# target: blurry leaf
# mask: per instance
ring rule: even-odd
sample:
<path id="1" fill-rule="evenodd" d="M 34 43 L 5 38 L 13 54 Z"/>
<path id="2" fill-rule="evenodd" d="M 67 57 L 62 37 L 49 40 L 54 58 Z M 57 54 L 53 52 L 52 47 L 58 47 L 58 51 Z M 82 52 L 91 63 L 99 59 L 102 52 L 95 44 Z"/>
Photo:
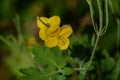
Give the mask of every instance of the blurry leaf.
<path id="1" fill-rule="evenodd" d="M 49 48 L 45 47 L 35 46 L 37 47 L 33 47 L 32 51 L 35 57 L 34 58 L 37 63 L 37 65 L 42 72 L 50 73 L 55 71 L 56 69 L 56 65 L 57 65 L 55 61 L 55 55 L 53 55 L 53 54 Z"/>
<path id="2" fill-rule="evenodd" d="M 55 55 L 56 64 L 57 63 L 61 69 L 62 68 L 63 68 L 67 65 L 65 56 L 63 56 L 62 52 L 58 47 L 54 47 L 56 48 L 53 48 L 53 53 L 51 53 Z"/>
<path id="3" fill-rule="evenodd" d="M 116 63 L 112 57 L 108 55 L 110 54 L 106 51 L 108 50 L 103 49 L 102 52 L 102 53 L 105 58 L 104 58 L 100 61 L 100 65 L 103 70 L 108 71 L 112 69 L 115 65 Z"/>
<path id="4" fill-rule="evenodd" d="M 61 69 L 65 67 L 67 63 L 66 62 L 65 57 L 63 57 L 61 51 L 57 48 L 50 49 L 44 46 L 45 47 L 35 46 L 37 47 L 33 47 L 32 51 L 33 49 L 34 59 L 35 59 L 37 63 L 36 64 L 39 69 L 39 70 L 34 68 L 24 69 L 21 70 L 21 71 L 25 76 L 19 78 L 18 80 L 48 80 L 48 77 L 49 78 L 53 79 L 52 78 L 56 80 L 57 77 L 54 76 L 60 72 L 56 70 Z M 69 68 L 65 68 L 66 75 L 71 73 L 71 69 Z M 32 78 L 31 78 L 32 76 L 36 76 Z M 47 78 L 45 78 L 46 76 Z M 60 80 L 59 78 L 58 80 Z"/>
<path id="5" fill-rule="evenodd" d="M 73 69 L 69 67 L 66 67 L 62 70 L 64 71 L 63 74 L 65 75 L 69 75 L 73 73 Z"/>
<path id="6" fill-rule="evenodd" d="M 14 47 L 11 42 L 0 35 L 0 40 L 1 40 L 8 46 L 12 49 L 14 48 Z"/>
<path id="7" fill-rule="evenodd" d="M 101 40 L 100 40 L 101 44 L 100 45 L 101 47 L 104 47 L 107 51 L 111 52 L 115 47 L 117 45 L 115 44 L 116 43 L 116 34 L 117 34 L 117 24 L 116 24 L 116 19 L 112 17 L 112 15 L 110 15 L 111 16 L 109 20 L 109 27 L 105 35 L 101 37 Z M 110 36 L 113 35 L 113 36 Z M 113 26 L 115 26 L 113 27 Z M 101 41 L 101 40 L 103 40 Z M 103 45 L 103 44 L 105 44 Z M 113 0 L 112 0 L 113 1 Z"/>
<path id="8" fill-rule="evenodd" d="M 27 77 L 20 77 L 16 80 L 28 80 Z"/>
<path id="9" fill-rule="evenodd" d="M 88 69 L 89 70 L 93 70 L 95 68 L 94 65 L 90 65 Z"/>
<path id="10" fill-rule="evenodd" d="M 33 67 L 30 68 L 22 69 L 19 71 L 25 75 L 30 76 L 35 76 L 36 74 L 35 73 L 39 74 L 39 70 L 35 68 L 31 68 Z M 33 74 L 33 72 L 34 72 L 34 73 Z"/>
<path id="11" fill-rule="evenodd" d="M 110 77 L 112 80 L 116 80 L 120 79 L 120 58 L 116 63 L 115 67 L 112 72 L 110 76 Z"/>
<path id="12" fill-rule="evenodd" d="M 63 73 L 56 70 L 63 69 L 64 69 L 65 73 L 65 75 L 68 75 L 72 73 L 72 69 L 70 68 L 63 68 L 65 67 L 67 63 L 66 62 L 65 57 L 62 56 L 62 52 L 57 48 L 50 49 L 50 48 L 43 46 L 45 47 L 36 46 L 31 50 L 33 50 L 34 58 L 37 62 L 38 63 L 37 66 L 39 69 L 33 68 L 23 69 L 19 70 L 25 75 L 17 79 L 20 80 L 50 80 L 48 79 L 53 80 L 65 80 L 66 78 L 65 76 L 61 75 L 59 75 L 59 73 Z"/>
<path id="13" fill-rule="evenodd" d="M 85 72 L 83 71 L 81 71 L 79 75 L 79 79 L 82 80 L 86 79 L 85 78 Z"/>
<path id="14" fill-rule="evenodd" d="M 94 68 L 95 61 L 92 61 L 90 66 L 88 68 L 89 62 L 90 61 L 86 62 L 85 63 L 85 68 L 90 71 L 91 69 L 92 71 L 95 67 Z"/>
<path id="15" fill-rule="evenodd" d="M 69 64 L 73 67 L 78 67 L 79 59 L 77 58 L 68 57 L 67 61 L 68 61 Z"/>
<path id="16" fill-rule="evenodd" d="M 57 50 L 57 48 L 54 48 L 52 51 L 51 49 L 47 47 L 43 47 L 37 46 L 38 47 L 33 47 L 33 53 L 35 56 L 35 60 L 40 64 L 43 66 L 49 65 L 53 66 L 52 65 L 56 67 L 60 66 L 58 67 L 63 68 L 66 64 L 66 62 L 65 57 L 63 57 L 60 50 Z"/>
<path id="17" fill-rule="evenodd" d="M 119 4 L 120 3 L 119 0 L 111 0 L 112 5 L 113 4 L 112 8 L 113 7 L 115 12 L 119 12 L 120 9 Z"/>
<path id="18" fill-rule="evenodd" d="M 33 69 L 32 67 L 27 69 L 23 69 L 19 70 L 25 75 L 23 76 L 18 78 L 17 80 L 48 80 L 46 76 L 45 78 L 45 74 L 40 72 L 38 69 L 34 68 Z"/>
<path id="19" fill-rule="evenodd" d="M 113 60 L 114 59 L 110 57 L 102 60 L 101 59 L 100 65 L 101 63 L 101 67 L 103 70 L 107 70 L 108 71 L 112 69 L 115 65 L 115 61 Z"/>
<path id="20" fill-rule="evenodd" d="M 67 64 L 64 56 L 60 56 L 62 57 L 58 57 L 57 61 L 60 68 L 64 68 Z"/>
<path id="21" fill-rule="evenodd" d="M 58 74 L 57 79 L 54 80 L 66 80 L 66 77 L 63 75 L 59 75 Z"/>
<path id="22" fill-rule="evenodd" d="M 47 64 L 49 64 L 50 60 L 54 58 L 53 56 L 54 56 L 51 52 L 49 48 L 45 47 L 36 46 L 38 47 L 33 47 L 32 51 L 35 56 L 34 59 L 39 63 L 44 66 Z"/>

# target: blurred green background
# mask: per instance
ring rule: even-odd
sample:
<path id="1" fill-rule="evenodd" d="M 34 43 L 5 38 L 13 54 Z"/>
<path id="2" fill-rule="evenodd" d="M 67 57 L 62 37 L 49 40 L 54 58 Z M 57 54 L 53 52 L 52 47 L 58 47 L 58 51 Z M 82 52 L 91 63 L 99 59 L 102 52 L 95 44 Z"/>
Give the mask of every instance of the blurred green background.
<path id="1" fill-rule="evenodd" d="M 86 1 L 87 0 L 1 0 L 0 3 L 0 80 L 15 80 L 17 75 L 19 75 L 20 74 L 13 69 L 17 69 L 28 66 L 34 66 L 34 64 L 29 60 L 27 61 L 28 56 L 30 56 L 31 50 L 31 46 L 36 45 L 42 44 L 41 40 L 39 38 L 38 33 L 38 29 L 36 23 L 36 18 L 37 16 L 42 17 L 40 16 L 50 17 L 54 15 L 57 15 L 61 17 L 61 25 L 68 24 L 72 26 L 75 36 L 80 39 L 86 35 L 88 36 L 88 40 L 89 44 L 91 42 L 91 38 L 94 33 L 94 32 L 91 21 L 89 11 L 89 7 Z M 118 18 L 120 21 L 120 1 L 118 0 L 111 0 L 112 6 L 109 2 L 109 27 L 106 34 L 100 38 L 100 40 L 98 45 L 102 48 L 107 50 L 110 56 L 116 60 L 120 58 L 120 54 L 116 54 L 119 49 L 117 41 L 117 29 L 118 31 L 116 19 L 117 20 Z M 95 0 L 93 0 L 93 5 L 95 12 L 94 18 L 96 23 L 98 22 L 99 16 L 97 15 L 99 15 Z M 19 63 L 19 58 L 23 58 L 24 61 L 23 61 Z M 22 53 L 28 53 L 27 55 L 23 55 L 21 56 Z M 23 62 L 26 61 L 25 63 Z"/>

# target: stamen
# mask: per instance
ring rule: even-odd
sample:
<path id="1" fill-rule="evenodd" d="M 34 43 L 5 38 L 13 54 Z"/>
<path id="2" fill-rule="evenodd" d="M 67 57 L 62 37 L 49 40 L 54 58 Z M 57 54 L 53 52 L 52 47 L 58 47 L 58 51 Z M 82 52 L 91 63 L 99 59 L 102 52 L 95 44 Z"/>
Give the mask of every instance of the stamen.
<path id="1" fill-rule="evenodd" d="M 47 27 L 50 27 L 50 24 L 46 22 L 45 22 L 41 19 L 38 17 L 36 18 L 39 19 L 42 23 L 44 25 Z"/>

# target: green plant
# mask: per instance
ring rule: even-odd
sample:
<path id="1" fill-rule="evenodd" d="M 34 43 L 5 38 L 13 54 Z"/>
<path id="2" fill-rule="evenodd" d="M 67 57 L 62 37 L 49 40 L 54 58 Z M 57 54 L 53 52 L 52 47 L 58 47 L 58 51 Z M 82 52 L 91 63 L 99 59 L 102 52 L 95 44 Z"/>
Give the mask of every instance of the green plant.
<path id="1" fill-rule="evenodd" d="M 18 37 L 16 39 L 16 37 L 12 35 L 8 35 L 7 38 L 4 38 L 4 37 L 0 35 L 0 40 L 8 47 L 10 54 L 11 55 L 7 57 L 4 61 L 5 65 L 10 69 L 11 73 L 18 76 L 22 75 L 19 71 L 19 69 L 23 68 L 27 68 L 31 66 L 34 66 L 34 63 L 32 59 L 31 52 L 27 45 L 26 46 L 25 41 L 21 32 L 22 32 L 21 29 L 20 20 L 18 15 L 16 15 L 16 16 L 13 21 L 14 21 L 17 31 L 18 35 L 17 33 Z"/>

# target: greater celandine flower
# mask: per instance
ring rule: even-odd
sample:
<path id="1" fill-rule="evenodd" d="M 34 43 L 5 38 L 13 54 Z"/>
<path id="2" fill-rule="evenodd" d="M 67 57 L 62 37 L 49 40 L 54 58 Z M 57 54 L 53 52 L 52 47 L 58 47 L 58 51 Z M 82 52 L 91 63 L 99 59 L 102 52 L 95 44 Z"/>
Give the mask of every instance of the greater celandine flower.
<path id="1" fill-rule="evenodd" d="M 39 34 L 40 38 L 43 40 L 44 40 L 46 46 L 50 47 L 51 48 L 57 46 L 62 50 L 63 50 L 67 49 L 70 43 L 69 39 L 68 38 L 72 33 L 73 31 L 71 27 L 72 26 L 66 25 L 65 25 L 61 27 L 60 26 L 60 21 L 61 21 L 59 16 L 54 16 L 49 18 L 43 17 L 37 17 L 37 24 L 40 29 Z"/>

